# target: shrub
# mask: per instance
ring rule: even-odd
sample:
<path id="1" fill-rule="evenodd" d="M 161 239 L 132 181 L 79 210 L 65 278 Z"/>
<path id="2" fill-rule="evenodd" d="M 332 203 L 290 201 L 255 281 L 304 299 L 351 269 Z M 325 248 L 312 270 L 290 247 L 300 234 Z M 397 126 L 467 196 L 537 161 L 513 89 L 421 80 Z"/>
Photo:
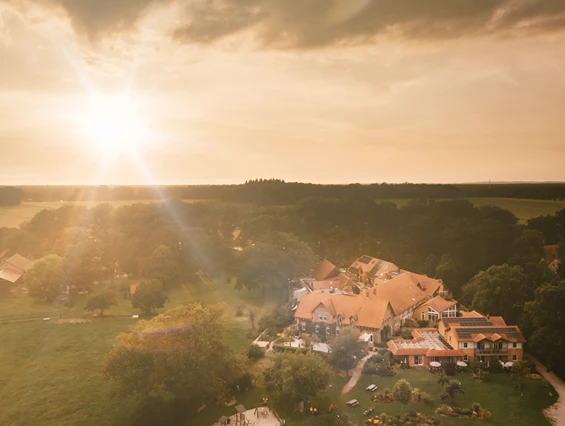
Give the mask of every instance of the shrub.
<path id="1" fill-rule="evenodd" d="M 384 377 L 391 377 L 396 375 L 396 371 L 387 363 L 376 364 L 376 368 L 375 370 L 377 375 Z"/>
<path id="2" fill-rule="evenodd" d="M 461 409 L 461 415 L 470 416 L 473 414 L 473 410 L 472 410 L 468 408 L 465 408 Z"/>
<path id="3" fill-rule="evenodd" d="M 478 403 L 476 402 L 472 404 L 472 409 L 475 413 L 479 414 L 479 413 L 481 409 L 481 405 Z"/>
<path id="4" fill-rule="evenodd" d="M 381 413 L 379 417 L 381 421 L 381 422 L 386 423 L 389 418 L 387 414 L 385 413 Z"/>
<path id="5" fill-rule="evenodd" d="M 413 418 L 417 418 L 418 416 L 417 412 L 414 410 L 410 410 L 407 412 L 407 416 Z"/>
<path id="6" fill-rule="evenodd" d="M 368 361 L 374 363 L 378 364 L 383 362 L 384 361 L 384 357 L 380 353 L 376 353 L 378 354 L 372 356 Z"/>
<path id="7" fill-rule="evenodd" d="M 368 362 L 363 366 L 363 368 L 362 373 L 366 375 L 375 375 L 376 373 L 376 371 L 375 364 Z"/>
<path id="8" fill-rule="evenodd" d="M 244 306 L 240 304 L 236 308 L 235 315 L 238 317 L 240 317 L 244 315 Z"/>
<path id="9" fill-rule="evenodd" d="M 248 350 L 247 355 L 249 359 L 253 360 L 257 360 L 263 358 L 265 355 L 263 349 L 256 345 L 251 345 Z"/>
<path id="10" fill-rule="evenodd" d="M 384 395 L 386 396 L 390 395 L 391 391 L 389 388 L 385 388 L 384 391 Z"/>
<path id="11" fill-rule="evenodd" d="M 413 338 L 412 333 L 412 331 L 408 329 L 402 329 L 400 335 L 401 333 L 401 337 L 406 340 L 409 340 Z"/>
<path id="12" fill-rule="evenodd" d="M 418 324 L 420 328 L 425 328 L 429 326 L 429 321 L 427 320 L 418 320 Z"/>
<path id="13" fill-rule="evenodd" d="M 420 395 L 421 400 L 423 403 L 431 405 L 433 403 L 434 399 L 431 395 L 426 392 L 422 392 Z"/>
<path id="14" fill-rule="evenodd" d="M 495 373 L 500 373 L 504 371 L 504 367 L 503 366 L 499 361 L 495 360 L 494 360 L 490 363 L 489 370 L 490 372 Z"/>
<path id="15" fill-rule="evenodd" d="M 406 327 L 413 328 L 417 327 L 417 323 L 418 324 L 414 319 L 408 318 L 409 319 L 405 319 L 404 322 L 403 326 Z"/>

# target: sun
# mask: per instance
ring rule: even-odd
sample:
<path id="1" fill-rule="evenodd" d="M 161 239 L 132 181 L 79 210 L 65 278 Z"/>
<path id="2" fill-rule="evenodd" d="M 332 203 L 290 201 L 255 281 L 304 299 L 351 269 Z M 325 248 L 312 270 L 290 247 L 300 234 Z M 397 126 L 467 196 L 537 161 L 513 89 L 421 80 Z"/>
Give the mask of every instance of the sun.
<path id="1" fill-rule="evenodd" d="M 128 94 L 124 93 L 112 94 L 101 94 L 97 93 L 90 96 L 89 104 L 85 111 L 80 115 L 78 120 L 81 131 L 95 149 L 99 150 L 108 155 L 117 155 L 123 153 L 131 153 L 139 149 L 147 139 L 149 132 L 146 122 L 141 115 L 137 106 Z"/>

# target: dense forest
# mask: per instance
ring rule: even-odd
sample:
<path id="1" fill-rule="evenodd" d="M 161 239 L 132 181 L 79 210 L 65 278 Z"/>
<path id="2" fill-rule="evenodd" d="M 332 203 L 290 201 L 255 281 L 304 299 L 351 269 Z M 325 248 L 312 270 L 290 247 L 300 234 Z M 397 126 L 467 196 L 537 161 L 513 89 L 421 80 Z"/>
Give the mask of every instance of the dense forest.
<path id="1" fill-rule="evenodd" d="M 264 205 L 215 201 L 192 203 L 173 200 L 162 203 L 135 204 L 118 208 L 105 204 L 89 209 L 78 206 L 64 206 L 56 210 L 44 210 L 19 228 L 0 228 L 0 249 L 43 260 L 43 264 L 62 263 L 66 286 L 90 285 L 97 281 L 112 281 L 122 273 L 142 275 L 151 269 L 167 289 L 191 278 L 198 270 L 212 276 L 235 276 L 235 286 L 243 291 L 277 292 L 283 300 L 288 294 L 289 282 L 314 266 L 316 258 L 327 258 L 341 267 L 346 266 L 358 255 L 367 254 L 391 261 L 405 269 L 443 279 L 459 301 L 469 308 L 493 315 L 503 315 L 509 323 L 518 323 L 530 341 L 529 350 L 565 378 L 565 314 L 558 308 L 565 300 L 564 267 L 556 274 L 549 270 L 544 261 L 544 244 L 561 244 L 560 256 L 565 252 L 565 209 L 553 215 L 534 218 L 522 226 L 511 212 L 494 206 L 476 207 L 467 200 L 417 200 L 400 207 L 393 203 L 351 196 L 342 199 L 315 197 L 284 205 Z M 46 299 L 56 299 L 56 292 L 44 294 Z M 262 183 L 251 183 L 244 187 L 253 187 Z"/>
<path id="2" fill-rule="evenodd" d="M 14 206 L 20 204 L 22 200 L 24 192 L 21 188 L 9 187 L 0 187 L 0 206 Z"/>
<path id="3" fill-rule="evenodd" d="M 560 183 L 534 184 L 418 184 L 369 184 L 329 185 L 298 183 L 289 183 L 276 179 L 257 179 L 238 185 L 161 186 L 163 187 L 123 186 L 110 187 L 106 186 L 89 187 L 59 186 L 22 186 L 24 200 L 43 201 L 78 201 L 91 200 L 102 201 L 125 200 L 180 199 L 210 199 L 234 202 L 251 202 L 263 205 L 290 205 L 309 198 L 316 197 L 347 199 L 386 199 L 403 198 L 426 199 L 448 199 L 478 197 L 514 198 L 535 199 L 565 199 L 565 184 Z"/>

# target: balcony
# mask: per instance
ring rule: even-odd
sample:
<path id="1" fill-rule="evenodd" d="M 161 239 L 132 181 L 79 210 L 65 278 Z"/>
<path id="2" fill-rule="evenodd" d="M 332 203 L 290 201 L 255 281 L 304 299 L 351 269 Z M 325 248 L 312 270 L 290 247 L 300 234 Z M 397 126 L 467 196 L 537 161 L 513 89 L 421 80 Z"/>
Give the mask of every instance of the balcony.
<path id="1" fill-rule="evenodd" d="M 508 349 L 506 348 L 482 348 L 484 349 L 477 348 L 474 353 L 478 356 L 492 356 L 507 355 L 508 353 Z"/>

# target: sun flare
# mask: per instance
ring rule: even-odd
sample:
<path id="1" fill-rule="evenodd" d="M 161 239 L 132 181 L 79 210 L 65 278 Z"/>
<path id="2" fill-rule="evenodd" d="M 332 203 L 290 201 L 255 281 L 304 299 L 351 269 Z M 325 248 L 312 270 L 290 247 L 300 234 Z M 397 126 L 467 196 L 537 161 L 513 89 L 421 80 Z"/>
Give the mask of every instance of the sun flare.
<path id="1" fill-rule="evenodd" d="M 116 155 L 122 153 L 131 153 L 141 147 L 148 137 L 147 123 L 140 114 L 138 108 L 129 95 L 120 93 L 111 95 L 101 94 L 91 94 L 89 105 L 85 112 L 81 114 L 78 121 L 82 132 L 96 149 L 111 155 Z"/>

